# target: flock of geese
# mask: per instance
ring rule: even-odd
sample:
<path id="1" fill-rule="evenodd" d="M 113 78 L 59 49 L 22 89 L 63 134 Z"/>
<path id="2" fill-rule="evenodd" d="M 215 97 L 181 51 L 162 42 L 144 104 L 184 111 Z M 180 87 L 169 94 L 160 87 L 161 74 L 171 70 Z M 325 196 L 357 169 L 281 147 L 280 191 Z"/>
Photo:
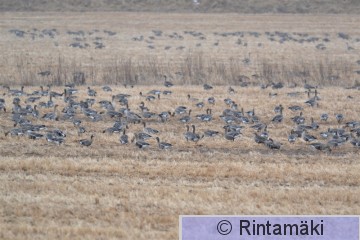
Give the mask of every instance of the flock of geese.
<path id="1" fill-rule="evenodd" d="M 303 117 L 304 108 L 316 107 L 321 100 L 319 96 L 319 89 L 306 83 L 304 86 L 307 97 L 302 105 L 290 105 L 287 110 L 282 104 L 274 107 L 274 115 L 270 122 L 266 123 L 256 114 L 255 109 L 244 111 L 232 98 L 220 99 L 211 96 L 203 99 L 194 99 L 189 93 L 186 100 L 188 106 L 174 106 L 173 111 L 154 112 L 144 103 L 148 101 L 162 101 L 161 94 L 170 96 L 174 93 L 170 90 L 173 84 L 165 78 L 164 85 L 167 90 L 153 90 L 146 93 L 140 92 L 141 102 L 136 108 L 132 109 L 128 106 L 131 95 L 123 93 L 115 94 L 111 86 L 103 86 L 101 90 L 108 94 L 110 100 L 99 99 L 97 91 L 87 86 L 87 98 L 81 100 L 74 84 L 66 84 L 62 92 L 53 91 L 49 85 L 45 90 L 43 86 L 32 92 L 26 92 L 23 87 L 19 89 L 12 89 L 7 86 L 3 86 L 3 94 L 6 98 L 0 98 L 0 119 L 12 119 L 13 126 L 1 126 L 5 131 L 5 136 L 26 136 L 31 140 L 45 139 L 49 142 L 58 145 L 63 144 L 66 139 L 67 131 L 57 128 L 56 123 L 63 121 L 71 122 L 79 137 L 78 144 L 85 147 L 92 146 L 96 134 L 91 134 L 89 138 L 81 139 L 82 134 L 89 132 L 87 122 L 100 122 L 106 119 L 113 122 L 113 126 L 102 130 L 103 134 L 119 134 L 119 144 L 133 144 L 141 149 L 150 147 L 149 139 L 156 139 L 158 149 L 171 149 L 173 145 L 160 140 L 159 135 L 160 131 L 146 125 L 152 121 L 157 121 L 161 124 L 170 124 L 174 121 L 185 124 L 183 136 L 179 137 L 189 142 L 205 142 L 214 137 L 220 137 L 233 142 L 242 135 L 244 127 L 251 130 L 253 135 L 253 141 L 257 144 L 261 144 L 270 149 L 278 150 L 282 147 L 281 141 L 274 140 L 267 130 L 269 124 L 282 124 L 284 120 L 283 111 L 291 111 L 294 115 L 290 120 L 295 124 L 287 138 L 288 142 L 293 143 L 300 140 L 319 151 L 330 152 L 335 148 L 348 143 L 360 149 L 360 121 L 345 121 L 344 115 L 339 113 L 334 116 L 324 113 L 307 120 Z M 209 126 L 215 120 L 220 120 L 223 131 L 209 129 L 202 132 L 197 132 L 196 124 L 202 122 Z M 328 128 L 324 123 L 335 116 L 339 128 Z M 217 115 L 212 113 L 212 107 L 216 104 L 223 106 L 223 111 Z M 276 89 L 282 88 L 283 84 L 268 84 L 260 87 Z M 193 116 L 191 108 L 201 109 L 205 108 L 204 113 Z M 213 86 L 204 83 L 204 93 L 211 93 Z M 136 124 L 143 124 L 143 130 L 134 132 L 132 128 Z M 234 88 L 228 87 L 228 95 L 237 94 Z M 101 111 L 95 110 L 94 106 L 101 107 Z M 299 92 L 288 93 L 289 97 Z M 59 104 L 64 105 L 63 109 L 59 110 Z M 38 122 L 50 124 L 33 124 L 33 122 Z M 270 98 L 276 94 L 269 94 Z M 318 131 L 327 127 L 325 131 Z"/>

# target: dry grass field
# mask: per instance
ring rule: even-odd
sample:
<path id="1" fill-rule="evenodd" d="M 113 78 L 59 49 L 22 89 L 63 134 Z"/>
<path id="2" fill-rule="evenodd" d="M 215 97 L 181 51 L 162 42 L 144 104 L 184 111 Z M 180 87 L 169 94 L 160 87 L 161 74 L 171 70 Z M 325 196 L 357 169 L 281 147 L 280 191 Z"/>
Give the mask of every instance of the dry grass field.
<path id="1" fill-rule="evenodd" d="M 67 136 L 64 144 L 59 146 L 49 143 L 45 139 L 31 140 L 26 137 L 5 137 L 3 133 L 11 129 L 10 113 L 1 113 L 1 157 L 0 166 L 1 238 L 10 239 L 37 238 L 80 238 L 169 239 L 177 238 L 178 215 L 183 214 L 360 214 L 360 176 L 359 149 L 347 143 L 329 153 L 319 152 L 300 140 L 293 144 L 287 143 L 287 136 L 293 126 L 290 117 L 296 115 L 286 108 L 294 103 L 304 106 L 304 115 L 307 120 L 312 116 L 318 121 L 321 113 L 328 112 L 330 117 L 329 122 L 321 124 L 320 130 L 310 132 L 319 138 L 319 132 L 331 127 L 339 127 L 333 114 L 342 112 L 347 120 L 358 120 L 360 116 L 356 103 L 360 97 L 359 90 L 341 90 L 330 88 L 320 89 L 319 107 L 307 107 L 303 104 L 306 93 L 292 99 L 286 95 L 289 89 L 278 90 L 278 97 L 269 98 L 268 93 L 274 91 L 255 88 L 236 88 L 237 94 L 228 95 L 225 87 L 217 87 L 209 93 L 200 88 L 178 86 L 171 89 L 174 94 L 145 104 L 150 110 L 157 113 L 168 110 L 174 111 L 175 106 L 183 105 L 193 109 L 193 122 L 200 133 L 208 129 L 220 131 L 219 137 L 201 139 L 197 145 L 184 139 L 185 124 L 178 122 L 179 115 L 164 123 L 155 120 L 148 120 L 148 125 L 160 131 L 160 139 L 174 145 L 171 150 L 159 150 L 154 139 L 148 141 L 151 145 L 149 149 L 138 149 L 134 144 L 120 145 L 118 133 L 110 134 L 101 132 L 112 125 L 115 120 L 105 117 L 101 122 L 92 122 L 81 114 L 77 118 L 82 120 L 88 132 L 79 137 L 71 121 L 52 122 L 30 118 L 34 124 L 45 124 L 49 131 L 55 127 L 66 131 Z M 218 117 L 226 106 L 222 99 L 228 96 L 247 110 L 254 108 L 262 122 L 269 123 L 268 131 L 273 139 L 283 144 L 280 150 L 270 150 L 266 146 L 256 144 L 253 139 L 253 131 L 247 124 L 241 137 L 232 142 L 223 137 L 223 121 Z M 201 123 L 194 116 L 205 111 L 196 108 L 187 98 L 188 93 L 203 101 L 210 95 L 219 101 L 213 106 L 214 120 L 209 123 Z M 162 86 L 136 86 L 132 89 L 115 88 L 113 93 L 130 93 L 129 104 L 132 110 L 138 112 L 137 107 L 144 99 L 138 95 L 139 91 L 146 92 Z M 285 106 L 284 122 L 279 124 L 270 123 L 274 115 L 272 108 L 281 103 Z M 87 138 L 95 133 L 94 143 L 88 148 L 80 146 L 78 139 Z M 99 100 L 111 100 L 111 95 L 96 87 Z M 141 125 L 130 125 L 128 135 L 142 130 Z M 87 97 L 85 88 L 81 88 L 79 95 L 83 100 Z M 54 101 L 64 107 L 64 101 L 60 98 Z M 52 109 L 40 109 L 41 115 Z M 101 110 L 96 103 L 93 109 Z M 302 92 L 302 88 L 293 90 Z M 25 91 L 38 89 L 34 87 Z M 355 97 L 348 100 L 347 96 Z"/>
<path id="2" fill-rule="evenodd" d="M 130 13 L 30 13 L 3 13 L 0 17 L 0 83 L 12 85 L 30 84 L 35 85 L 51 83 L 61 85 L 72 80 L 73 72 L 85 72 L 87 84 L 121 84 L 125 83 L 140 84 L 162 84 L 157 81 L 162 74 L 167 74 L 175 84 L 200 84 L 205 83 L 238 85 L 245 75 L 252 81 L 295 83 L 303 84 L 305 77 L 312 84 L 351 86 L 359 79 L 360 61 L 359 54 L 360 44 L 359 15 L 250 15 L 228 14 Z M 51 76 L 43 77 L 37 73 L 50 70 Z"/>
<path id="3" fill-rule="evenodd" d="M 119 144 L 119 133 L 102 133 L 116 122 L 104 113 L 101 121 L 93 122 L 77 110 L 76 117 L 88 131 L 80 137 L 71 121 L 63 119 L 64 97 L 52 98 L 59 107 L 60 121 L 46 121 L 40 117 L 53 109 L 39 108 L 40 118 L 26 117 L 34 124 L 45 124 L 47 128 L 40 133 L 57 128 L 67 131 L 65 142 L 58 146 L 43 139 L 32 140 L 25 136 L 4 135 L 14 127 L 12 119 L 13 97 L 6 88 L 0 88 L 1 97 L 5 100 L 7 111 L 0 114 L 0 239 L 178 239 L 178 215 L 186 214 L 360 214 L 360 149 L 351 145 L 349 141 L 329 152 L 316 151 L 299 138 L 293 145 L 286 140 L 295 125 L 290 119 L 300 112 L 290 112 L 288 106 L 300 105 L 308 125 L 312 116 L 321 128 L 308 132 L 320 139 L 320 133 L 330 128 L 343 128 L 346 121 L 360 121 L 359 101 L 360 91 L 356 88 L 344 89 L 358 84 L 360 67 L 359 56 L 360 42 L 359 15 L 273 15 L 129 13 L 3 13 L 0 18 L 0 83 L 19 90 L 22 84 L 27 94 L 40 89 L 39 85 L 53 84 L 52 91 L 63 92 L 65 83 L 73 82 L 73 72 L 84 72 L 87 84 L 98 93 L 93 109 L 99 112 L 104 111 L 97 102 L 101 100 L 113 100 L 111 96 L 121 93 L 129 94 L 129 109 L 140 114 L 139 105 L 143 100 L 151 112 L 174 111 L 176 107 L 182 105 L 192 110 L 191 117 L 200 134 L 209 129 L 219 131 L 221 135 L 211 138 L 206 136 L 196 144 L 185 140 L 186 124 L 179 122 L 180 115 L 176 115 L 163 123 L 156 118 L 147 120 L 148 126 L 159 130 L 160 139 L 173 145 L 172 149 L 160 150 L 154 137 L 147 141 L 151 146 L 147 149 L 138 149 L 133 142 L 126 145 Z M 279 151 L 254 142 L 252 124 L 243 124 L 242 135 L 234 141 L 224 139 L 224 124 L 220 116 L 227 107 L 224 98 L 230 98 L 246 111 L 254 109 L 261 122 L 267 124 L 270 137 L 282 144 Z M 310 83 L 317 86 L 320 99 L 317 106 L 309 107 L 304 102 L 309 99 L 303 88 L 305 78 Z M 173 93 L 148 102 L 138 92 L 148 93 L 152 89 L 169 90 Z M 273 123 L 274 106 L 284 105 L 283 123 Z M 205 112 L 207 108 L 212 108 L 213 120 L 207 124 L 194 117 Z M 259 83 L 283 82 L 285 87 L 281 89 L 260 89 Z M 76 101 L 88 99 L 86 86 L 76 86 L 79 91 Z M 129 124 L 128 134 L 130 138 L 144 127 L 140 124 Z M 94 141 L 90 147 L 81 146 L 78 140 L 89 139 L 91 134 L 95 134 Z M 163 85 L 163 74 L 167 75 L 176 86 L 166 89 Z M 214 84 L 214 90 L 204 91 L 202 83 Z M 111 93 L 105 92 L 100 87 L 108 83 L 113 89 Z M 25 108 L 28 96 L 20 96 L 20 106 Z M 320 122 L 321 113 L 329 113 L 328 122 Z M 335 113 L 345 115 L 342 123 L 336 122 Z M 216 105 L 209 105 L 206 101 L 211 96 L 216 99 Z M 202 32 L 200 36 L 187 35 L 185 31 Z M 322 39 L 299 43 L 300 39 L 314 38 Z M 196 108 L 195 103 L 205 101 L 204 108 Z M 231 84 L 237 93 L 229 94 L 227 90 Z M 50 71 L 50 76 L 39 76 L 40 71 Z M 84 48 L 68 46 L 76 41 Z M 106 47 L 95 49 L 99 40 Z M 51 37 L 45 29 L 56 29 Z M 113 102 L 116 110 L 125 107 Z M 321 43 L 326 47 L 322 50 L 315 46 Z M 299 87 L 289 88 L 291 83 L 297 83 Z M 297 96 L 289 97 L 289 92 L 297 92 Z M 41 97 L 38 101 L 48 101 L 49 97 Z M 153 30 L 163 31 L 158 37 Z M 188 100 L 188 93 L 197 101 Z M 125 88 L 124 83 L 135 85 Z M 275 97 L 268 96 L 277 93 Z"/>

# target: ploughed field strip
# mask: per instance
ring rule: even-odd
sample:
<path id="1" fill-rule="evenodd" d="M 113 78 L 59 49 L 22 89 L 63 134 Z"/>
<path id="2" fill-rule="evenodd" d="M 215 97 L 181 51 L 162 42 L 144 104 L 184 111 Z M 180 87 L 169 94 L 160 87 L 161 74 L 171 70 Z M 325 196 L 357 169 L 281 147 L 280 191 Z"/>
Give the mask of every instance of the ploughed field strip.
<path id="1" fill-rule="evenodd" d="M 305 83 L 303 87 L 285 86 L 281 83 L 274 83 L 269 85 L 234 87 L 212 86 L 208 84 L 196 87 L 176 86 L 165 77 L 163 86 L 150 87 L 146 86 L 76 86 L 70 83 L 63 87 L 31 87 L 11 88 L 5 85 L 0 90 L 3 96 L 0 100 L 0 118 L 3 135 L 0 140 L 3 146 L 27 144 L 32 143 L 43 146 L 52 146 L 101 148 L 109 153 L 115 145 L 125 150 L 138 149 L 142 150 L 185 151 L 195 148 L 210 151 L 227 151 L 234 154 L 255 151 L 266 154 L 272 151 L 281 151 L 288 155 L 308 153 L 313 154 L 317 151 L 329 154 L 344 154 L 350 151 L 356 152 L 360 147 L 360 128 L 358 107 L 359 91 L 356 87 L 347 89 L 321 88 Z M 6 148 L 2 148 L 2 153 L 6 155 Z"/>

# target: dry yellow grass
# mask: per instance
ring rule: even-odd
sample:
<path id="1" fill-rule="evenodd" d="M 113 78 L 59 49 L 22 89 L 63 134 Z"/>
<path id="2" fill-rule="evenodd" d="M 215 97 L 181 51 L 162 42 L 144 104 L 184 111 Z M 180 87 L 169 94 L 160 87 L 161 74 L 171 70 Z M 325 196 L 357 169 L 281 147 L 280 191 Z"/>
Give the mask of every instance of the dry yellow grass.
<path id="1" fill-rule="evenodd" d="M 314 83 L 333 85 L 353 85 L 359 76 L 355 71 L 359 70 L 359 65 L 355 61 L 359 60 L 360 36 L 358 25 L 360 21 L 359 15 L 265 15 L 153 13 L 56 13 L 8 13 L 0 15 L 0 52 L 0 82 L 10 84 L 44 84 L 50 80 L 55 81 L 58 77 L 62 82 L 71 80 L 73 71 L 85 71 L 88 84 L 119 83 L 136 80 L 142 84 L 156 84 L 159 75 L 168 74 L 177 83 L 200 83 L 207 81 L 218 84 L 230 83 L 238 84 L 239 75 L 246 75 L 254 81 L 259 81 L 250 77 L 255 74 L 263 81 L 302 82 L 305 78 Z M 313 38 L 319 38 L 313 42 L 280 41 L 281 37 L 266 35 L 266 32 L 273 33 L 277 32 L 286 33 L 299 40 Z M 56 29 L 58 33 L 54 38 L 39 36 L 44 29 Z M 25 38 L 18 37 L 8 31 L 15 28 L 25 32 Z M 201 32 L 205 38 L 203 40 L 185 33 L 185 31 Z M 90 45 L 85 49 L 68 47 L 73 42 Z M 36 74 L 49 69 L 53 75 L 49 78 L 43 78 Z M 244 32 L 244 38 L 237 35 L 224 37 L 218 34 Z M 84 31 L 85 36 L 69 35 L 67 31 Z M 99 41 L 105 44 L 104 49 L 95 49 L 94 41 Z M 339 32 L 349 35 L 348 40 L 338 37 Z M 329 81 L 329 76 L 339 76 L 339 81 Z M 163 34 L 156 37 L 152 30 L 161 30 Z M 325 50 L 316 49 L 317 44 L 324 44 Z M 115 36 L 109 36 L 104 30 L 116 32 Z M 259 37 L 250 36 L 249 32 L 259 32 Z M 251 64 L 242 64 L 245 58 L 251 59 Z M 304 33 L 309 35 L 301 37 L 293 33 Z M 143 41 L 133 41 L 134 38 L 144 37 Z M 175 33 L 184 38 L 176 38 Z M 98 36 L 103 40 L 95 40 Z M 93 32 L 96 28 L 100 32 Z M 74 40 L 77 36 L 80 40 Z M 329 42 L 323 40 L 328 38 Z"/>
<path id="2" fill-rule="evenodd" d="M 105 118 L 103 122 L 93 123 L 79 115 L 89 132 L 79 138 L 71 122 L 49 122 L 33 119 L 34 123 L 45 124 L 50 128 L 55 126 L 68 131 L 65 144 L 58 146 L 48 143 L 43 139 L 33 141 L 25 137 L 5 137 L 3 133 L 12 128 L 10 113 L 0 113 L 0 238 L 9 239 L 68 239 L 176 239 L 178 232 L 178 215 L 183 214 L 360 214 L 360 173 L 359 150 L 347 143 L 329 154 L 315 151 L 304 143 L 299 141 L 292 145 L 286 142 L 286 138 L 293 124 L 289 118 L 294 115 L 286 108 L 293 104 L 304 106 L 304 114 L 307 120 L 313 115 L 317 120 L 322 111 L 330 114 L 330 121 L 321 125 L 319 132 L 338 125 L 334 117 L 334 113 L 343 113 L 346 120 L 360 120 L 360 114 L 355 103 L 360 100 L 359 90 L 334 88 L 319 89 L 321 100 L 318 107 L 312 108 L 305 106 L 306 95 L 302 92 L 299 97 L 291 98 L 285 94 L 290 91 L 304 92 L 299 88 L 278 90 L 278 97 L 269 98 L 268 93 L 275 90 L 254 88 L 236 88 L 237 93 L 231 96 L 227 92 L 227 87 L 218 87 L 206 93 L 201 87 L 187 86 L 176 86 L 172 88 L 173 94 L 145 104 L 154 112 L 174 110 L 175 106 L 184 105 L 194 110 L 192 116 L 205 111 L 197 109 L 187 98 L 188 93 L 202 101 L 213 95 L 218 102 L 213 106 L 214 120 L 207 124 L 194 120 L 199 132 L 209 128 L 222 131 L 223 122 L 218 118 L 225 106 L 223 99 L 229 97 L 247 110 L 254 109 L 264 123 L 269 123 L 274 114 L 272 108 L 281 103 L 285 106 L 284 123 L 277 125 L 269 124 L 269 132 L 272 137 L 283 144 L 281 151 L 273 151 L 255 143 L 252 138 L 252 131 L 246 127 L 243 136 L 231 143 L 222 137 L 203 140 L 196 146 L 182 138 L 186 128 L 174 118 L 164 124 L 152 120 L 148 126 L 159 129 L 161 139 L 174 145 L 173 150 L 159 151 L 154 140 L 150 140 L 150 149 L 140 150 L 133 145 L 121 146 L 118 141 L 119 134 L 107 135 L 101 131 L 113 125 L 113 119 Z M 113 93 L 130 93 L 129 104 L 132 110 L 137 111 L 137 107 L 144 99 L 137 94 L 164 86 L 138 86 L 127 88 L 113 86 Z M 92 132 L 96 135 L 92 146 L 88 148 L 82 147 L 76 142 L 81 138 L 89 137 Z M 111 100 L 111 95 L 102 91 L 100 87 L 94 87 L 99 93 L 98 100 Z M 142 129 L 141 125 L 130 125 L 130 134 Z M 86 87 L 80 87 L 79 99 L 86 98 Z M 11 97 L 6 95 L 5 99 L 10 110 Z M 54 102 L 59 103 L 61 110 L 64 104 L 60 97 Z M 26 92 L 31 92 L 39 87 L 24 88 Z M 42 115 L 51 110 L 40 109 Z M 101 111 L 97 103 L 94 108 Z M 63 88 L 54 88 L 58 92 Z"/>

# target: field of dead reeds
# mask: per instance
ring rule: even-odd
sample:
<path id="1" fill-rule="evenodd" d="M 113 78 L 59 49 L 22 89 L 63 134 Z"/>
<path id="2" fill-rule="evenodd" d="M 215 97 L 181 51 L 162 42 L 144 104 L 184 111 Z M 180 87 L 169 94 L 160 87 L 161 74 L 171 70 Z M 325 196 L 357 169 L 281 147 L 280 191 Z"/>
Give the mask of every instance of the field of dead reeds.
<path id="1" fill-rule="evenodd" d="M 294 126 L 291 117 L 298 115 L 287 108 L 293 105 L 301 105 L 307 125 L 312 117 L 320 124 L 319 130 L 308 131 L 320 139 L 319 133 L 330 128 L 342 128 L 347 121 L 360 121 L 359 105 L 360 93 L 357 88 L 347 88 L 358 85 L 360 34 L 356 27 L 359 16 L 243 15 L 212 15 L 129 13 L 83 13 L 5 13 L 0 16 L 0 83 L 16 90 L 25 85 L 24 92 L 31 93 L 48 84 L 52 85 L 51 91 L 62 93 L 66 84 L 74 81 L 79 72 L 85 73 L 84 86 L 78 86 L 77 101 L 88 99 L 87 86 L 97 91 L 96 101 L 105 100 L 112 101 L 112 96 L 120 93 L 129 94 L 129 109 L 140 114 L 139 105 L 143 100 L 151 112 L 174 111 L 176 107 L 182 105 L 192 110 L 191 116 L 199 134 L 208 129 L 219 131 L 221 135 L 211 138 L 204 137 L 197 144 L 185 141 L 186 124 L 180 122 L 178 114 L 163 123 L 156 119 L 146 120 L 149 126 L 159 130 L 160 139 L 174 145 L 170 150 L 160 150 L 152 137 L 149 149 L 138 149 L 133 142 L 123 146 L 119 142 L 120 133 L 102 133 L 105 129 L 113 126 L 115 120 L 104 113 L 101 121 L 93 122 L 78 111 L 76 116 L 88 130 L 80 137 L 72 122 L 60 117 L 59 121 L 47 121 L 41 118 L 53 108 L 39 108 L 40 118 L 27 117 L 34 124 L 43 124 L 50 130 L 57 128 L 66 131 L 66 141 L 60 145 L 47 142 L 45 138 L 33 140 L 25 136 L 4 135 L 14 127 L 12 110 L 14 98 L 6 88 L 0 88 L 7 110 L 0 113 L 0 238 L 7 239 L 95 239 L 173 239 L 178 237 L 178 215 L 188 214 L 360 214 L 360 174 L 359 149 L 347 142 L 329 152 L 317 151 L 300 139 L 292 144 L 286 140 Z M 224 123 L 220 117 L 228 106 L 223 101 L 228 97 L 246 111 L 254 110 L 262 122 L 268 125 L 269 135 L 282 145 L 279 151 L 254 142 L 252 124 L 243 124 L 242 135 L 234 141 L 224 139 Z M 303 87 L 305 82 L 318 86 L 318 105 L 309 108 L 304 102 L 309 99 Z M 140 90 L 145 95 L 153 89 L 171 90 L 172 94 L 150 101 L 139 95 Z M 273 123 L 274 106 L 284 106 L 283 123 Z M 213 120 L 207 124 L 194 117 L 205 112 L 206 108 L 212 108 Z M 130 137 L 142 130 L 142 124 L 130 124 L 127 133 Z M 283 82 L 284 89 L 262 88 L 258 85 Z M 95 134 L 94 141 L 90 147 L 81 146 L 78 140 L 89 139 L 91 134 Z M 59 115 L 66 104 L 63 96 L 51 99 L 59 106 Z M 163 74 L 176 85 L 168 89 L 163 86 Z M 325 112 L 329 114 L 328 122 L 320 122 L 320 115 Z M 20 96 L 20 105 L 25 108 L 27 102 L 28 96 Z M 112 93 L 105 92 L 100 88 L 106 84 L 112 87 Z M 91 108 L 98 112 L 105 111 L 96 102 Z M 342 113 L 345 120 L 339 124 L 335 115 Z M 205 92 L 203 83 L 212 84 L 214 88 Z M 207 103 L 208 97 L 216 98 L 215 106 Z M 194 104 L 204 101 L 205 108 L 197 108 Z M 230 85 L 237 91 L 231 94 L 227 91 Z M 113 102 L 116 110 L 125 107 Z M 45 96 L 38 101 L 49 101 Z M 296 83 L 295 89 L 287 87 Z"/>

